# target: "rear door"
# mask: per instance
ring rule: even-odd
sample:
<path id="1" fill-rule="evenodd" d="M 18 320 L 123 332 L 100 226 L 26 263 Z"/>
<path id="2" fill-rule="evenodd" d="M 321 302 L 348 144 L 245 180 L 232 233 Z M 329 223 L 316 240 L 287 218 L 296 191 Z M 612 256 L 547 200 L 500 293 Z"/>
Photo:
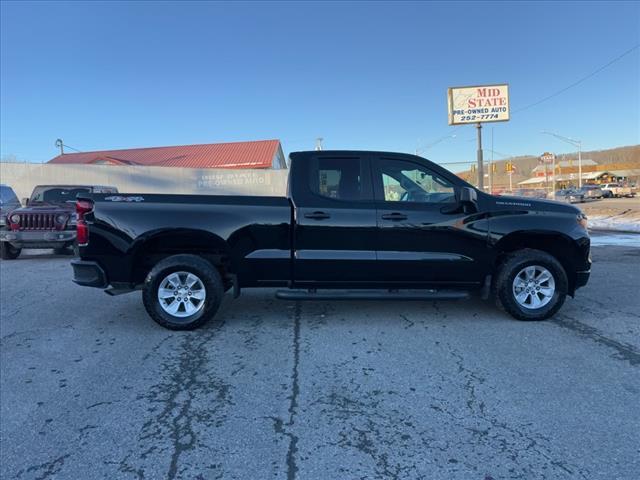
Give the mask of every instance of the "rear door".
<path id="1" fill-rule="evenodd" d="M 428 164 L 401 157 L 381 156 L 374 159 L 374 186 L 376 197 L 378 234 L 377 239 L 378 276 L 389 284 L 401 284 L 418 287 L 446 284 L 464 286 L 475 286 L 481 282 L 486 271 L 486 263 L 490 257 L 487 253 L 487 220 L 475 220 L 473 215 L 465 213 L 457 207 L 455 178 L 447 178 L 429 168 Z"/>
<path id="2" fill-rule="evenodd" d="M 377 225 L 369 158 L 362 154 L 341 153 L 337 154 L 319 152 L 309 157 L 298 159 L 305 165 L 297 164 L 293 199 L 294 207 L 294 282 L 299 286 L 338 287 L 360 286 L 368 284 L 376 267 L 376 233 Z"/>

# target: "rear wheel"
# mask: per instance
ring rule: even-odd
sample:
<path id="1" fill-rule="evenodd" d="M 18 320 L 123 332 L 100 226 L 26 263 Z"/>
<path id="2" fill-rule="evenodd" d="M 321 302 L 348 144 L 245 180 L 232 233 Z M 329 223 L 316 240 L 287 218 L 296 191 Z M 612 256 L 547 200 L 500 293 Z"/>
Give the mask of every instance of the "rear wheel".
<path id="1" fill-rule="evenodd" d="M 20 254 L 22 249 L 20 248 L 13 247 L 10 243 L 6 242 L 0 242 L 0 258 L 7 260 L 12 260 L 17 258 Z"/>
<path id="2" fill-rule="evenodd" d="M 545 252 L 531 249 L 526 249 L 512 253 L 502 265 L 496 280 L 496 293 L 498 304 L 513 317 L 519 320 L 543 320 L 551 317 L 560 309 L 565 300 L 568 287 L 566 272 L 556 258 Z"/>
<path id="3" fill-rule="evenodd" d="M 224 293 L 223 281 L 219 273 L 211 263 L 199 256 L 186 254 L 168 257 L 157 264 L 149 273 L 146 278 L 143 291 L 143 303 L 148 313 L 156 322 L 164 327 L 174 330 L 189 330 L 197 328 L 213 317 L 218 309 Z"/>

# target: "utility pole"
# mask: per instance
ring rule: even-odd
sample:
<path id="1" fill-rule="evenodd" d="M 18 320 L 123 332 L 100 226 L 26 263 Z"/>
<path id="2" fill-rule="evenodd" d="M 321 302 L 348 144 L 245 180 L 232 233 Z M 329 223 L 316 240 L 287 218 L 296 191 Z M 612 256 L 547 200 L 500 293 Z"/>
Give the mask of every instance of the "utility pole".
<path id="1" fill-rule="evenodd" d="M 479 121 L 477 124 L 477 166 L 478 184 L 478 188 L 482 191 L 484 191 L 483 181 L 484 177 L 483 170 L 483 162 L 482 139 L 482 133 L 481 135 L 482 126 Z"/>
<path id="2" fill-rule="evenodd" d="M 493 181 L 494 153 L 494 128 L 492 125 L 491 134 L 491 159 L 489 163 L 489 194 L 492 194 L 493 186 Z"/>
<path id="3" fill-rule="evenodd" d="M 552 180 L 552 190 L 550 198 L 555 198 L 556 184 L 556 157 L 554 153 L 553 158 L 553 168 L 552 175 L 553 173 Z"/>
<path id="4" fill-rule="evenodd" d="M 578 147 L 578 167 L 579 173 L 579 189 L 583 188 L 582 187 L 582 161 L 581 157 L 582 143 L 581 141 L 577 141 Z"/>
<path id="5" fill-rule="evenodd" d="M 316 151 L 320 151 L 323 149 L 322 145 L 323 139 L 322 137 L 318 137 L 316 140 L 316 144 L 315 149 Z"/>
<path id="6" fill-rule="evenodd" d="M 59 138 L 55 140 L 55 146 L 58 148 L 60 148 L 60 154 L 63 155 L 64 153 L 64 147 L 63 140 Z"/>

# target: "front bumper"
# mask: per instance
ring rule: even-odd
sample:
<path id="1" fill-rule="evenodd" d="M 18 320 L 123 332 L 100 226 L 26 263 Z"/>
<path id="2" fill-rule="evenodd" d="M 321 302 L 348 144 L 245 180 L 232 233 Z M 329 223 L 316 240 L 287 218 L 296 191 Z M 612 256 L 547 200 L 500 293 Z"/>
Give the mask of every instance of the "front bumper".
<path id="1" fill-rule="evenodd" d="M 585 270 L 587 271 L 580 271 L 576 272 L 576 282 L 575 289 L 585 286 L 588 282 L 590 275 L 590 270 Z"/>
<path id="2" fill-rule="evenodd" d="M 108 281 L 104 271 L 97 262 L 77 260 L 73 260 L 71 263 L 74 275 L 73 280 L 77 285 L 99 288 L 108 288 Z"/>
<path id="3" fill-rule="evenodd" d="M 18 248 L 28 247 L 37 248 L 45 248 L 57 246 L 61 246 L 69 242 L 75 241 L 76 237 L 76 230 L 44 230 L 28 231 L 20 230 L 16 231 L 4 229 L 0 231 L 0 241 L 7 242 Z"/>

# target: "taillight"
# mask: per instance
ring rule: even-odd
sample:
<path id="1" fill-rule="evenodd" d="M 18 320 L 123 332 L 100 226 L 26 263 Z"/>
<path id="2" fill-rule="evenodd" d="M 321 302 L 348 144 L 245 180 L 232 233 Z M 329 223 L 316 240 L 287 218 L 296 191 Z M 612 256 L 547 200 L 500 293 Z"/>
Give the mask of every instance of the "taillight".
<path id="1" fill-rule="evenodd" d="M 76 205 L 77 220 L 76 221 L 77 242 L 79 246 L 87 246 L 89 239 L 89 234 L 88 227 L 86 223 L 84 218 L 85 214 L 90 213 L 93 209 L 93 202 L 88 200 L 77 200 Z"/>

